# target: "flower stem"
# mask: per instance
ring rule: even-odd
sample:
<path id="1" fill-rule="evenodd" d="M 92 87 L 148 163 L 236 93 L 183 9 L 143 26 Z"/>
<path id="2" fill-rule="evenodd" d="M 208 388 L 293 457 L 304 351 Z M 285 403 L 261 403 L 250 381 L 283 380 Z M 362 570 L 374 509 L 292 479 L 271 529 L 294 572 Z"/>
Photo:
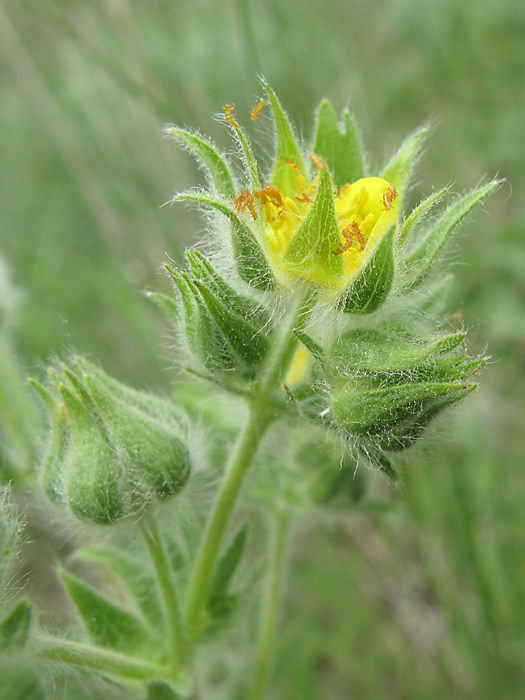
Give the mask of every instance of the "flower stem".
<path id="1" fill-rule="evenodd" d="M 274 657 L 275 645 L 286 560 L 290 517 L 289 512 L 277 511 L 270 543 L 270 552 L 267 572 L 263 595 L 257 653 L 253 683 L 248 700 L 262 700 L 270 677 Z"/>
<path id="2" fill-rule="evenodd" d="M 292 359 L 298 340 L 292 331 L 303 319 L 312 307 L 313 299 L 311 293 L 297 298 L 286 331 L 281 337 L 267 372 L 259 386 L 255 391 L 255 397 L 249 405 L 249 412 L 247 421 L 239 436 L 206 527 L 197 557 L 196 564 L 187 591 L 185 611 L 186 626 L 190 638 L 195 638 L 199 634 L 201 615 L 206 603 L 210 581 L 214 570 L 216 560 L 226 528 L 244 479 L 267 428 L 278 416 L 272 404 L 271 395 L 286 372 Z"/>
<path id="3" fill-rule="evenodd" d="M 254 403 L 250 408 L 248 419 L 240 434 L 222 483 L 212 512 L 209 518 L 197 557 L 196 565 L 188 589 L 185 612 L 188 632 L 192 637 L 198 634 L 201 614 L 206 602 L 210 580 L 214 569 L 215 562 L 230 515 L 234 506 L 246 473 L 254 457 L 261 440 L 273 417 L 265 405 Z"/>
<path id="4" fill-rule="evenodd" d="M 109 673 L 125 677 L 129 679 L 141 680 L 162 679 L 169 675 L 168 669 L 153 663 L 108 650 L 77 642 L 49 637 L 40 637 L 38 641 L 38 652 L 41 657 L 51 660 L 86 668 L 91 668 L 104 673 Z"/>
<path id="5" fill-rule="evenodd" d="M 185 630 L 176 583 L 154 518 L 147 517 L 148 524 L 141 527 L 145 540 L 155 571 L 159 587 L 165 608 L 170 639 L 170 667 L 174 678 L 184 663 L 186 646 Z"/>

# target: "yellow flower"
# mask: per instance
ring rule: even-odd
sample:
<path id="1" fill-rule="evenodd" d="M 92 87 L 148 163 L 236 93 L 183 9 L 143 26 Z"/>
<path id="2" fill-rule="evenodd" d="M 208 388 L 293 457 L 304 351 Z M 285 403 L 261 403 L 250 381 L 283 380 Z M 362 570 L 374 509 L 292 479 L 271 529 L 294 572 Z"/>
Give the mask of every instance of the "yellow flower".
<path id="1" fill-rule="evenodd" d="M 288 171 L 279 186 L 269 185 L 253 193 L 243 192 L 234 200 L 237 211 L 249 210 L 254 219 L 258 219 L 258 212 L 262 211 L 264 243 L 272 266 L 278 278 L 285 283 L 297 278 L 336 290 L 343 288 L 349 281 L 356 270 L 360 269 L 380 239 L 397 218 L 395 202 L 396 190 L 392 184 L 378 177 L 362 178 L 334 192 L 329 175 L 323 168 L 309 185 L 295 162 L 287 161 Z"/>

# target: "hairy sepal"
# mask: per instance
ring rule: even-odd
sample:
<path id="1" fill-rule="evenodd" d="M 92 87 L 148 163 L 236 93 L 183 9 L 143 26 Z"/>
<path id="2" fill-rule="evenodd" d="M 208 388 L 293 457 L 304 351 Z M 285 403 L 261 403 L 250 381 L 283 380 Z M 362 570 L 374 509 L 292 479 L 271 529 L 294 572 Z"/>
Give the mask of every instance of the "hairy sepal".
<path id="1" fill-rule="evenodd" d="M 473 208 L 500 185 L 500 181 L 492 181 L 487 184 L 470 192 L 446 210 L 442 216 L 438 219 L 417 247 L 404 258 L 403 262 L 411 279 L 411 285 L 419 284 L 427 274 L 431 271 L 441 252 L 448 242 L 458 225 Z"/>
<path id="2" fill-rule="evenodd" d="M 176 200 L 184 200 L 195 201 L 218 211 L 228 218 L 230 225 L 232 251 L 237 271 L 242 280 L 254 288 L 264 291 L 275 290 L 277 286 L 277 282 L 263 251 L 251 229 L 228 203 L 217 199 L 204 193 L 196 192 L 187 192 L 176 196 Z"/>
<path id="3" fill-rule="evenodd" d="M 236 356 L 246 368 L 253 369 L 259 365 L 267 353 L 269 346 L 269 342 L 266 336 L 260 332 L 259 328 L 235 313 L 202 281 L 193 281 L 199 291 L 209 313 L 231 349 Z"/>
<path id="4" fill-rule="evenodd" d="M 428 131 L 428 127 L 422 127 L 407 138 L 385 167 L 380 177 L 394 185 L 397 192 L 397 199 L 396 203 L 398 211 L 402 210 L 403 202 L 403 198 L 416 160 Z"/>
<path id="5" fill-rule="evenodd" d="M 313 147 L 314 153 L 324 159 L 333 176 L 336 186 L 340 189 L 343 185 L 354 182 L 364 177 L 363 159 L 355 125 L 349 111 L 345 110 L 343 117 L 344 130 L 340 126 L 332 106 L 328 100 L 323 100 L 318 110 L 316 124 L 316 130 Z"/>
<path id="6" fill-rule="evenodd" d="M 430 195 L 421 201 L 410 213 L 399 227 L 396 237 L 396 248 L 400 249 L 404 248 L 408 249 L 412 246 L 420 228 L 422 223 L 426 220 L 436 205 L 440 202 L 450 189 L 450 187 L 446 187 L 441 190 Z"/>
<path id="7" fill-rule="evenodd" d="M 378 438 L 379 445 L 385 449 L 392 450 L 394 445 L 402 449 L 411 445 L 419 436 L 430 420 L 435 416 L 437 407 L 442 408 L 461 399 L 474 389 L 476 385 L 462 385 L 446 382 L 425 382 L 410 384 L 401 384 L 391 387 L 376 389 L 364 388 L 360 381 L 350 381 L 340 390 L 333 395 L 331 401 L 332 415 L 337 425 L 353 437 L 373 436 Z"/>
<path id="8" fill-rule="evenodd" d="M 337 307 L 345 313 L 352 314 L 370 314 L 375 312 L 384 304 L 391 290 L 395 273 L 395 263 L 393 246 L 395 231 L 392 226 L 377 244 L 369 257 L 340 295 L 336 303 Z"/>
<path id="9" fill-rule="evenodd" d="M 211 181 L 217 193 L 229 199 L 235 198 L 235 187 L 233 177 L 227 163 L 224 159 L 218 152 L 213 144 L 203 138 L 198 134 L 173 126 L 168 126 L 164 132 L 188 149 L 194 154 L 199 162 L 204 165 L 208 172 Z"/>
<path id="10" fill-rule="evenodd" d="M 303 273 L 309 276 L 322 276 L 330 280 L 339 278 L 342 274 L 343 264 L 341 257 L 332 253 L 340 246 L 340 237 L 337 224 L 331 178 L 327 170 L 323 169 L 320 173 L 318 185 L 314 201 L 303 222 L 292 238 L 283 256 L 286 263 L 295 268 L 299 274 Z"/>
<path id="11" fill-rule="evenodd" d="M 274 119 L 277 142 L 277 147 L 275 159 L 271 180 L 272 185 L 283 190 L 286 196 L 293 196 L 295 191 L 294 172 L 288 163 L 295 163 L 302 174 L 306 176 L 306 170 L 298 143 L 290 123 L 275 93 L 269 85 L 265 82 L 265 86 L 270 102 Z"/>

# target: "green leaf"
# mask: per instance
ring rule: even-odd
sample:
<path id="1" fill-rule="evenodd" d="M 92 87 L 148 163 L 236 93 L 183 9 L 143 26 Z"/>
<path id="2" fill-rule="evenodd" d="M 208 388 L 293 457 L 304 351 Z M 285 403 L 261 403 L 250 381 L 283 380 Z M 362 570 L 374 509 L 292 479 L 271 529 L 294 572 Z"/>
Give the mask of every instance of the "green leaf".
<path id="1" fill-rule="evenodd" d="M 258 365 L 265 356 L 269 348 L 269 343 L 267 337 L 261 333 L 258 328 L 231 311 L 229 307 L 225 304 L 201 281 L 194 281 L 195 285 L 199 291 L 210 314 L 232 350 L 249 369 Z"/>
<path id="2" fill-rule="evenodd" d="M 472 209 L 477 204 L 500 185 L 500 181 L 493 181 L 470 192 L 446 210 L 439 220 L 433 226 L 419 246 L 403 260 L 408 269 L 414 268 L 414 284 L 419 281 L 430 269 L 455 230 L 457 226 Z"/>
<path id="3" fill-rule="evenodd" d="M 428 130 L 425 126 L 407 138 L 399 149 L 389 162 L 381 174 L 380 177 L 394 185 L 397 192 L 397 199 L 399 203 L 398 210 L 399 212 L 402 206 L 403 198 L 414 163 Z"/>
<path id="4" fill-rule="evenodd" d="M 147 700 L 178 700 L 182 697 L 173 690 L 170 685 L 163 681 L 156 681 L 148 684 L 147 696 Z"/>
<path id="5" fill-rule="evenodd" d="M 367 314 L 372 313 L 379 309 L 386 300 L 391 289 L 395 272 L 393 245 L 395 231 L 393 226 L 377 244 L 375 249 L 350 283 L 340 295 L 337 304 L 344 313 Z"/>
<path id="6" fill-rule="evenodd" d="M 153 629 L 157 626 L 162 618 L 162 609 L 159 603 L 155 578 L 149 569 L 145 567 L 143 562 L 133 558 L 121 552 L 108 548 L 83 548 L 75 552 L 74 558 L 85 561 L 98 563 L 108 567 L 116 574 L 130 594 Z"/>
<path id="7" fill-rule="evenodd" d="M 33 662 L 24 655 L 17 653 L 13 654 L 0 654 L 0 700 L 47 700 L 48 696 L 45 691 L 38 672 Z"/>
<path id="8" fill-rule="evenodd" d="M 336 115 L 329 101 L 324 99 L 318 110 L 316 131 L 313 149 L 315 154 L 325 159 L 329 168 L 333 175 L 336 186 L 340 189 L 343 185 L 354 182 L 364 177 L 364 171 L 361 150 L 354 122 L 348 110 L 344 111 L 344 132 L 340 127 L 337 121 Z"/>
<path id="9" fill-rule="evenodd" d="M 184 199 L 192 201 L 197 201 L 213 208 L 225 215 L 229 220 L 231 225 L 232 249 L 238 273 L 243 280 L 255 288 L 263 290 L 272 290 L 277 287 L 277 283 L 262 249 L 251 230 L 234 210 L 228 204 L 203 193 L 193 192 L 178 194 L 177 199 Z"/>
<path id="10" fill-rule="evenodd" d="M 446 194 L 450 189 L 450 187 L 446 187 L 441 190 L 428 196 L 424 199 L 415 207 L 407 218 L 403 222 L 398 231 L 396 241 L 396 247 L 402 247 L 410 243 L 413 232 L 417 230 L 419 226 L 429 214 L 436 205 Z"/>
<path id="11" fill-rule="evenodd" d="M 237 533 L 229 547 L 220 559 L 210 586 L 210 592 L 208 600 L 208 606 L 214 606 L 226 595 L 231 580 L 240 562 L 245 547 L 248 531 L 247 525 L 244 525 Z"/>
<path id="12" fill-rule="evenodd" d="M 293 329 L 294 333 L 299 340 L 309 351 L 318 362 L 323 366 L 325 361 L 325 354 L 323 348 L 312 338 L 300 329 Z"/>
<path id="13" fill-rule="evenodd" d="M 323 169 L 319 175 L 319 182 L 314 201 L 301 225 L 292 238 L 283 256 L 285 261 L 295 266 L 300 270 L 312 274 L 318 273 L 328 278 L 341 277 L 343 270 L 343 262 L 341 256 L 332 254 L 340 245 L 340 236 L 337 225 L 331 179 L 327 170 Z"/>
<path id="14" fill-rule="evenodd" d="M 158 641 L 153 639 L 150 631 L 143 620 L 133 613 L 117 605 L 65 570 L 60 570 L 59 575 L 60 579 L 76 606 L 85 624 L 90 637 L 98 645 L 132 655 L 150 657 L 158 645 Z"/>
<path id="15" fill-rule="evenodd" d="M 165 133 L 172 137 L 192 151 L 200 162 L 205 165 L 208 170 L 215 188 L 218 193 L 229 199 L 235 198 L 235 188 L 232 176 L 226 162 L 213 145 L 199 135 L 173 126 L 165 128 Z"/>
<path id="16" fill-rule="evenodd" d="M 269 97 L 272 109 L 274 120 L 277 139 L 277 148 L 274 167 L 271 178 L 271 184 L 283 190 L 286 196 L 292 196 L 296 190 L 294 169 L 290 167 L 288 161 L 297 165 L 300 171 L 304 176 L 306 172 L 302 156 L 291 126 L 287 117 L 277 97 L 271 87 L 265 82 L 265 88 Z"/>
<path id="17" fill-rule="evenodd" d="M 6 618 L 0 624 L 0 652 L 13 651 L 19 651 L 24 647 L 29 637 L 32 614 L 32 607 L 27 600 L 21 600 Z"/>

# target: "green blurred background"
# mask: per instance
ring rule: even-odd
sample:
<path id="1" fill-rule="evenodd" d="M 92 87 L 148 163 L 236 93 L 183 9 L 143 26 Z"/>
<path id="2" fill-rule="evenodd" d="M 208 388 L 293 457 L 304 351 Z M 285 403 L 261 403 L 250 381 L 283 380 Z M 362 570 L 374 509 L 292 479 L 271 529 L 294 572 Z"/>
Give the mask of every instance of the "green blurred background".
<path id="1" fill-rule="evenodd" d="M 180 261 L 183 247 L 198 240 L 204 224 L 195 213 L 163 205 L 175 191 L 203 181 L 190 157 L 160 136 L 166 121 L 198 128 L 226 150 L 231 148 L 223 127 L 211 118 L 228 102 L 245 124 L 261 90 L 256 75 L 265 75 L 303 134 L 310 134 L 315 106 L 325 96 L 340 110 L 349 103 L 359 122 L 372 166 L 380 166 L 408 133 L 427 120 L 435 126 L 416 176 L 412 200 L 450 183 L 458 193 L 496 175 L 509 181 L 463 226 L 451 314 L 462 314 L 455 324 L 469 328 L 473 353 L 487 349 L 493 360 L 483 377 L 481 389 L 401 465 L 403 488 L 391 496 L 396 505 L 388 515 L 359 515 L 299 530 L 287 598 L 274 697 L 284 700 L 413 700 L 525 698 L 525 407 L 524 396 L 525 338 L 525 4 L 510 0 L 229 0 L 149 0 L 0 0 L 0 250 L 20 296 L 9 336 L 23 371 L 33 371 L 52 354 L 77 349 L 100 359 L 107 371 L 143 387 L 162 388 L 174 381 L 168 327 L 141 293 L 146 286 L 166 287 L 158 267 L 169 257 Z M 261 155 L 267 147 L 264 112 L 251 129 Z M 9 306 L 11 297 L 4 290 L 1 304 Z"/>

